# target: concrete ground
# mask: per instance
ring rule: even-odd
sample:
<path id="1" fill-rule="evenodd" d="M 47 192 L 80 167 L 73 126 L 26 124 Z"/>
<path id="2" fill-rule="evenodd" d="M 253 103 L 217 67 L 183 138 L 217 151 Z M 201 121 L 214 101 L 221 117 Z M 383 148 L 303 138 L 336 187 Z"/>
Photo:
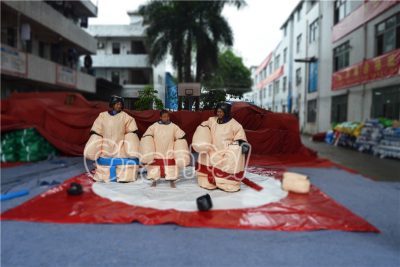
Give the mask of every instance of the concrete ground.
<path id="1" fill-rule="evenodd" d="M 378 182 L 334 168 L 292 168 L 291 170 L 303 173 L 309 176 L 313 184 L 341 204 L 379 228 L 381 233 L 361 233 L 338 231 L 317 231 L 295 232 L 240 230 L 196 228 L 180 227 L 172 224 L 148 226 L 137 223 L 117 225 L 109 224 L 59 224 L 7 221 L 1 221 L 1 266 L 145 266 L 293 266 L 366 266 L 395 267 L 400 266 L 400 204 L 399 199 L 400 182 Z M 2 212 L 18 205 L 49 189 L 50 185 L 41 186 L 42 182 L 61 182 L 84 171 L 81 158 L 61 158 L 47 161 L 1 170 L 2 192 L 30 189 L 30 195 L 2 202 L 1 207 Z"/>
<path id="2" fill-rule="evenodd" d="M 326 158 L 334 162 L 355 170 L 364 175 L 378 181 L 400 181 L 400 160 L 396 159 L 381 159 L 371 154 L 362 153 L 352 149 L 330 145 L 323 142 L 313 142 L 310 136 L 302 135 L 302 141 L 304 145 L 318 152 L 319 157 Z"/>

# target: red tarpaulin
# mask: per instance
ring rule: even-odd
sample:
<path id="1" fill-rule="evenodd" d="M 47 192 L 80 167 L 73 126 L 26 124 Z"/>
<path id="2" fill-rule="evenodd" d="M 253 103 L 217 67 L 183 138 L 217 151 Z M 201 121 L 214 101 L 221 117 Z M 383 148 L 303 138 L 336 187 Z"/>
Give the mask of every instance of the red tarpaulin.
<path id="1" fill-rule="evenodd" d="M 313 185 L 309 194 L 291 194 L 277 202 L 254 208 L 223 210 L 213 210 L 206 212 L 186 212 L 174 210 L 160 210 L 130 205 L 119 202 L 112 202 L 93 193 L 92 188 L 92 182 L 85 173 L 69 180 L 58 186 L 32 199 L 17 207 L 7 211 L 1 215 L 1 220 L 14 220 L 59 223 L 130 223 L 136 221 L 146 225 L 170 223 L 190 227 L 211 227 L 220 228 L 274 230 L 285 231 L 331 230 L 379 232 L 374 226 L 337 203 Z M 71 182 L 78 182 L 84 185 L 84 194 L 79 196 L 70 196 L 65 192 Z M 263 175 L 271 175 L 280 176 L 283 170 L 251 167 L 249 171 Z"/>
<path id="2" fill-rule="evenodd" d="M 93 122 L 100 112 L 107 110 L 107 103 L 89 102 L 78 93 L 14 93 L 6 100 L 2 100 L 1 111 L 1 130 L 6 131 L 30 127 L 34 127 L 52 144 L 65 155 L 82 155 L 84 146 L 89 137 L 89 132 Z M 301 142 L 297 118 L 291 114 L 283 113 L 273 113 L 246 103 L 238 103 L 233 105 L 232 115 L 245 129 L 247 137 L 253 148 L 253 154 L 266 155 L 272 159 L 277 158 L 281 164 L 300 161 L 305 162 L 316 159 L 316 154 L 304 147 Z M 198 125 L 212 115 L 212 111 L 193 112 L 187 111 L 171 112 L 171 120 L 182 128 L 186 133 L 189 143 L 191 143 L 193 133 Z M 142 111 L 135 111 L 125 110 L 135 118 L 139 129 L 139 134 L 143 134 L 150 125 L 159 119 L 159 112 L 154 110 Z"/>

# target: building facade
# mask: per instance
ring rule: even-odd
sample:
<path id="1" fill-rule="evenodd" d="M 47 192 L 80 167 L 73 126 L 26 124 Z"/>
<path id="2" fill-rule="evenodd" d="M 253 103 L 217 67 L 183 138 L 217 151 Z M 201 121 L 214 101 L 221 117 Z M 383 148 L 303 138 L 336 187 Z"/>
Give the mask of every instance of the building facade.
<path id="1" fill-rule="evenodd" d="M 146 85 L 153 85 L 158 94 L 160 99 L 165 103 L 165 63 L 163 62 L 156 66 L 151 65 L 149 62 L 148 50 L 145 44 L 145 26 L 143 26 L 143 18 L 136 12 L 128 12 L 130 19 L 130 24 L 126 25 L 90 25 L 87 30 L 97 40 L 97 49 L 96 54 L 93 58 L 93 66 L 96 76 L 106 79 L 114 83 L 122 85 L 122 96 L 128 101 L 128 106 L 132 105 L 139 95 L 139 91 L 143 90 Z"/>
<path id="2" fill-rule="evenodd" d="M 277 112 L 290 112 L 298 115 L 302 132 L 313 133 L 329 130 L 334 123 L 346 121 L 363 121 L 369 118 L 384 117 L 395 119 L 400 119 L 400 3 L 396 1 L 351 1 L 347 0 L 327 1 L 317 1 L 307 0 L 299 3 L 281 27 L 282 39 L 276 49 L 270 53 L 255 71 L 253 97 L 255 104 Z"/>
<path id="3" fill-rule="evenodd" d="M 87 26 L 88 18 L 97 16 L 97 7 L 90 1 L 1 1 L 1 97 L 4 98 L 13 92 L 52 91 L 73 91 L 92 94 L 96 92 L 96 78 L 81 70 L 78 56 L 94 54 L 96 50 L 96 40 L 81 28 Z"/>

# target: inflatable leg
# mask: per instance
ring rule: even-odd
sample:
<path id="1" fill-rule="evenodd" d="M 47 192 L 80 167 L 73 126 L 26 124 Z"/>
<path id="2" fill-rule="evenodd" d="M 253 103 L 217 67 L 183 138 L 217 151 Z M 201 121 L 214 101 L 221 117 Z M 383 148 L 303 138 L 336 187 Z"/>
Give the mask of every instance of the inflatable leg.
<path id="1" fill-rule="evenodd" d="M 203 188 L 210 190 L 216 189 L 218 187 L 214 184 L 210 183 L 208 179 L 208 175 L 204 173 L 200 172 L 197 171 L 196 173 L 197 177 L 198 185 Z"/>
<path id="2" fill-rule="evenodd" d="M 148 165 L 150 166 L 146 166 L 147 172 L 147 179 L 155 180 L 155 181 L 160 179 L 160 167 L 158 166 L 152 166 Z"/>
<path id="3" fill-rule="evenodd" d="M 216 184 L 217 187 L 222 190 L 228 192 L 236 192 L 240 190 L 240 186 L 241 182 L 239 181 L 230 180 L 223 178 L 215 178 Z"/>
<path id="4" fill-rule="evenodd" d="M 174 165 L 170 165 L 172 166 L 164 166 L 165 170 L 165 179 L 168 180 L 177 180 L 178 178 L 179 173 L 178 172 L 178 166 Z"/>
<path id="5" fill-rule="evenodd" d="M 120 165 L 116 167 L 116 171 L 118 179 L 116 180 L 119 182 L 133 182 L 135 181 L 137 177 L 138 167 L 137 165 Z"/>
<path id="6" fill-rule="evenodd" d="M 308 193 L 310 190 L 310 182 L 307 176 L 301 174 L 289 172 L 286 172 L 283 174 L 282 187 L 285 191 L 288 191 L 296 193 Z"/>
<path id="7" fill-rule="evenodd" d="M 212 190 L 217 188 L 215 184 L 210 183 L 208 179 L 208 175 L 206 173 L 198 171 L 196 171 L 196 172 L 198 183 L 199 186 L 206 189 Z M 198 156 L 198 160 L 197 160 L 199 164 L 207 166 L 210 166 L 210 162 L 208 153 L 201 152 Z"/>
<path id="8" fill-rule="evenodd" d="M 97 164 L 95 172 L 94 177 L 93 177 L 95 181 L 102 182 L 110 182 L 110 167 L 108 166 L 102 166 Z"/>

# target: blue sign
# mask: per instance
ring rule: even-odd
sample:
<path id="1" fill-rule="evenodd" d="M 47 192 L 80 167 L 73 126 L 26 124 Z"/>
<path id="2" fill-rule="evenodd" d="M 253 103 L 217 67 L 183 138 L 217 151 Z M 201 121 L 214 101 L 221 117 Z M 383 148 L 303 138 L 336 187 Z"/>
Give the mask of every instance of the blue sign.
<path id="1" fill-rule="evenodd" d="M 166 85 L 165 104 L 165 108 L 168 109 L 173 110 L 177 110 L 178 108 L 178 91 L 177 86 L 173 79 L 172 75 L 168 72 L 166 74 Z"/>

